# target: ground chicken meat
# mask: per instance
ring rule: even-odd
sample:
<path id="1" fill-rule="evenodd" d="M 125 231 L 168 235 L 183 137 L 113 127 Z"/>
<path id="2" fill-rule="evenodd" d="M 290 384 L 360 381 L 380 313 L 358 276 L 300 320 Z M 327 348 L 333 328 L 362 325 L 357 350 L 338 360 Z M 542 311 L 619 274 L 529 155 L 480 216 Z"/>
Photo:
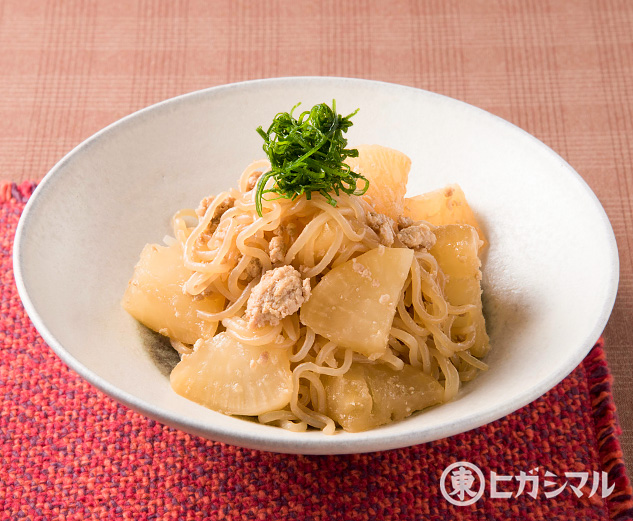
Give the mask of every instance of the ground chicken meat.
<path id="1" fill-rule="evenodd" d="M 424 248 L 428 250 L 435 244 L 436 240 L 435 235 L 427 225 L 422 223 L 418 223 L 407 227 L 398 232 L 397 237 L 403 244 L 409 248 L 416 249 Z"/>
<path id="2" fill-rule="evenodd" d="M 283 236 L 275 236 L 270 240 L 269 245 L 269 251 L 270 259 L 273 264 L 279 264 L 283 262 L 285 258 L 287 251 L 287 246 Z"/>
<path id="3" fill-rule="evenodd" d="M 219 222 L 223 214 L 228 210 L 234 206 L 235 200 L 232 196 L 226 196 L 222 202 L 216 208 L 213 215 L 212 220 L 213 221 Z"/>
<path id="4" fill-rule="evenodd" d="M 246 191 L 248 191 L 252 190 L 256 186 L 259 179 L 261 177 L 262 173 L 261 171 L 255 171 L 250 174 L 250 175 L 247 181 L 246 186 Z"/>
<path id="5" fill-rule="evenodd" d="M 367 223 L 372 230 L 376 232 L 381 243 L 386 246 L 390 246 L 393 244 L 395 237 L 394 229 L 395 223 L 391 218 L 383 214 L 369 211 L 366 216 Z"/>
<path id="6" fill-rule="evenodd" d="M 247 303 L 246 317 L 249 327 L 254 328 L 262 327 L 267 324 L 276 325 L 285 317 L 298 311 L 301 305 L 310 297 L 311 291 L 309 278 L 302 280 L 300 274 L 294 267 L 287 265 L 267 271 L 259 282 L 253 289 Z"/>
<path id="7" fill-rule="evenodd" d="M 215 196 L 209 196 L 203 198 L 195 212 L 199 219 L 202 219 L 206 212 L 208 208 L 211 204 L 215 198 Z"/>
<path id="8" fill-rule="evenodd" d="M 240 280 L 244 280 L 249 281 L 253 280 L 261 274 L 262 267 L 261 262 L 258 258 L 254 257 L 249 261 L 244 271 L 240 276 Z"/>
<path id="9" fill-rule="evenodd" d="M 221 217 L 226 211 L 234 206 L 235 199 L 232 196 L 226 195 L 222 201 L 216 208 L 212 218 L 212 222 L 217 220 L 216 227 Z M 215 199 L 215 196 L 208 196 L 203 199 L 200 203 L 198 207 L 195 211 L 200 220 L 202 219 L 206 213 L 208 209 L 213 203 Z"/>
<path id="10" fill-rule="evenodd" d="M 413 225 L 415 222 L 414 220 L 406 216 L 402 215 L 398 217 L 398 228 L 401 229 L 406 228 Z"/>
<path id="11" fill-rule="evenodd" d="M 286 225 L 285 225 L 284 229 L 290 241 L 291 242 L 292 242 L 296 239 L 297 235 L 297 225 L 293 222 L 291 222 Z"/>
<path id="12" fill-rule="evenodd" d="M 227 195 L 221 203 L 217 206 L 211 219 L 207 227 L 198 240 L 205 242 L 208 242 L 213 234 L 214 234 L 220 223 L 223 214 L 228 210 L 234 206 L 235 199 L 232 197 Z M 196 213 L 201 221 L 202 220 L 208 209 L 213 203 L 215 199 L 215 196 L 204 197 L 196 211 Z"/>

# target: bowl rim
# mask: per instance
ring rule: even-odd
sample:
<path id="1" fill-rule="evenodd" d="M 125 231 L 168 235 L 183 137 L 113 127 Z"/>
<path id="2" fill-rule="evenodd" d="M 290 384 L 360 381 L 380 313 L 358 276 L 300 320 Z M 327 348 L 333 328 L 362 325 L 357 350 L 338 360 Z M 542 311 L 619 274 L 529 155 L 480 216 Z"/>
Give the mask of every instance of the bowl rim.
<path id="1" fill-rule="evenodd" d="M 221 442 L 280 453 L 311 454 L 345 454 L 369 452 L 399 448 L 449 437 L 485 425 L 515 411 L 533 401 L 555 386 L 577 367 L 601 335 L 614 306 L 619 282 L 619 259 L 616 239 L 607 215 L 598 198 L 578 172 L 546 144 L 514 124 L 481 108 L 445 95 L 414 87 L 381 81 L 333 76 L 297 76 L 258 79 L 215 86 L 190 92 L 155 103 L 116 120 L 77 145 L 52 167 L 36 188 L 26 204 L 16 229 L 13 253 L 14 276 L 19 296 L 33 324 L 42 337 L 65 364 L 94 386 L 119 402 L 146 416 L 181 430 Z M 297 85 L 302 82 L 326 84 L 337 82 L 349 87 L 360 86 L 420 93 L 443 100 L 484 117 L 493 118 L 497 123 L 533 142 L 544 152 L 561 164 L 563 173 L 568 176 L 588 195 L 600 217 L 600 224 L 608 242 L 609 276 L 604 301 L 585 340 L 546 378 L 500 408 L 489 408 L 426 431 L 424 436 L 419 436 L 416 431 L 406 430 L 397 436 L 381 437 L 378 429 L 357 433 L 343 433 L 331 436 L 308 433 L 301 433 L 289 442 L 286 436 L 274 436 L 280 429 L 272 426 L 270 434 L 258 435 L 249 430 L 218 427 L 202 421 L 179 417 L 121 389 L 95 373 L 72 356 L 49 330 L 30 297 L 23 274 L 24 259 L 23 244 L 27 237 L 30 219 L 50 191 L 54 189 L 56 180 L 63 175 L 65 166 L 77 154 L 120 127 L 154 112 L 175 107 L 182 103 L 190 103 L 197 98 L 211 96 L 232 90 L 249 89 L 265 86 Z"/>

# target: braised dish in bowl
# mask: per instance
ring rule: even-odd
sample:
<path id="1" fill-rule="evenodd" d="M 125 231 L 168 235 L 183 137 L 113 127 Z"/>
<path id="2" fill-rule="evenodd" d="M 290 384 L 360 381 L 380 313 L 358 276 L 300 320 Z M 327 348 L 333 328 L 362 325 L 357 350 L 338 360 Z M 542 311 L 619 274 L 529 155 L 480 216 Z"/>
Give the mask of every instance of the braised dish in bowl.
<path id="1" fill-rule="evenodd" d="M 169 425 L 219 441 L 272 451 L 312 454 L 347 453 L 389 449 L 446 437 L 495 420 L 540 396 L 568 374 L 591 348 L 607 321 L 617 290 L 617 251 L 610 225 L 597 199 L 574 170 L 542 143 L 514 126 L 479 109 L 439 95 L 402 86 L 359 80 L 328 78 L 286 78 L 229 85 L 185 95 L 142 110 L 106 128 L 75 149 L 48 174 L 27 205 L 17 233 L 15 253 L 16 280 L 27 311 L 47 343 L 77 372 L 122 403 Z M 288 100 L 302 101 L 304 108 L 335 99 L 339 108 L 360 109 L 346 135 L 350 149 L 365 150 L 363 143 L 380 143 L 380 150 L 411 159 L 401 215 L 389 215 L 398 195 L 370 191 L 381 182 L 365 169 L 370 184 L 366 194 L 338 193 L 335 206 L 317 189 L 309 202 L 304 198 L 276 200 L 264 192 L 261 216 L 270 216 L 261 237 L 243 241 L 232 261 L 219 260 L 210 271 L 220 273 L 226 263 L 237 273 L 219 284 L 192 263 L 213 264 L 218 247 L 229 250 L 259 217 L 250 174 L 269 171 L 261 166 L 242 176 L 249 163 L 262 157 L 262 137 L 255 130 L 288 108 Z M 196 339 L 150 331 L 120 305 L 145 243 L 186 256 L 188 296 L 209 300 L 203 328 L 216 321 L 214 333 Z M 249 347 L 245 362 L 257 372 L 281 352 L 262 348 L 266 340 L 293 343 L 287 358 L 296 357 L 315 334 L 306 359 L 286 363 L 269 409 L 226 408 L 187 396 L 188 375 L 178 384 L 174 368 L 211 348 L 218 353 Z M 437 250 L 451 226 L 465 236 L 453 239 L 474 254 L 472 274 L 480 303 L 460 303 L 446 298 L 447 271 Z M 406 215 L 406 203 L 421 194 L 436 193 L 440 200 L 456 196 L 446 188 L 456 184 L 463 190 L 476 223 L 433 223 L 429 215 Z M 404 413 L 380 399 L 380 383 L 405 369 L 417 367 L 428 383 L 430 402 L 404 402 Z M 298 308 L 288 314 L 249 299 L 262 279 L 290 277 Z M 432 323 L 442 323 L 441 299 L 433 300 L 433 287 L 413 290 L 415 263 L 426 273 L 435 273 L 443 300 L 458 311 L 432 334 Z M 327 409 L 331 396 L 348 394 L 354 388 L 360 401 L 348 410 Z M 318 235 L 305 236 L 307 249 L 292 246 L 311 220 L 321 218 Z M 301 363 L 327 368 L 318 379 L 293 374 Z M 277 204 L 279 215 L 296 215 L 296 230 L 272 218 Z M 234 204 L 215 216 L 223 200 L 204 198 L 226 192 Z M 363 176 L 360 156 L 346 158 L 351 171 Z M 240 308 L 233 299 L 251 283 L 251 290 Z M 246 247 L 265 251 L 271 266 L 252 249 L 248 259 Z M 387 322 L 369 318 L 372 305 Z M 217 228 L 234 240 L 217 242 Z M 348 231 L 330 209 L 352 223 Z M 333 294 L 343 299 L 333 315 Z M 194 212 L 172 221 L 183 207 Z M 352 383 L 335 374 L 342 366 Z M 431 318 L 424 324 L 416 319 L 426 312 Z M 475 325 L 475 308 L 481 313 L 481 325 Z M 364 409 L 370 413 L 359 420 L 354 414 Z M 248 336 L 249 323 L 261 336 Z M 352 304 L 366 300 L 362 313 Z M 442 270 L 436 271 L 427 255 L 433 257 Z M 387 255 L 389 269 L 377 267 Z M 276 262 L 271 244 L 280 246 Z M 313 410 L 303 419 L 295 411 Z M 371 294 L 372 282 L 384 289 Z M 415 297 L 424 294 L 416 311 Z M 218 216 L 216 230 L 208 226 Z"/>

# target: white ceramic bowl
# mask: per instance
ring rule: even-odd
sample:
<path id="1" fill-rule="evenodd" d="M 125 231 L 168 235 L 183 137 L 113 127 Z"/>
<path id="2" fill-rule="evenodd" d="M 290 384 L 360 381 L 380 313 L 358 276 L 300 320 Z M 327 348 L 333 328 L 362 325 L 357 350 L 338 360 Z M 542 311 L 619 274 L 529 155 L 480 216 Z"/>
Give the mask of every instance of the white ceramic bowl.
<path id="1" fill-rule="evenodd" d="M 559 382 L 582 360 L 603 330 L 615 300 L 618 278 L 618 256 L 613 232 L 599 201 L 577 173 L 547 146 L 513 125 L 473 106 L 433 93 L 397 85 L 354 79 L 328 78 L 281 78 L 221 86 L 174 98 L 132 114 L 94 135 L 63 158 L 42 181 L 27 205 L 17 231 L 14 258 L 16 280 L 25 308 L 44 339 L 71 368 L 104 392 L 132 408 L 166 424 L 218 441 L 270 451 L 311 454 L 353 453 L 396 448 L 447 437 L 493 421 L 531 402 Z M 267 126 L 277 112 L 289 110 L 299 100 L 307 107 L 334 99 L 341 114 L 361 108 L 348 135 L 351 144 L 377 143 L 402 150 L 413 159 L 408 193 L 416 194 L 456 182 L 461 185 L 488 235 L 491 245 L 484 260 L 484 304 L 492 348 L 487 360 L 491 368 L 463 387 L 457 400 L 402 421 L 364 433 L 325 435 L 319 432 L 295 433 L 219 414 L 178 396 L 170 388 L 168 376 L 169 353 L 122 309 L 119 302 L 144 243 L 160 241 L 169 230 L 170 217 L 179 208 L 195 206 L 202 197 L 233 186 L 246 164 L 263 155 L 256 126 Z"/>

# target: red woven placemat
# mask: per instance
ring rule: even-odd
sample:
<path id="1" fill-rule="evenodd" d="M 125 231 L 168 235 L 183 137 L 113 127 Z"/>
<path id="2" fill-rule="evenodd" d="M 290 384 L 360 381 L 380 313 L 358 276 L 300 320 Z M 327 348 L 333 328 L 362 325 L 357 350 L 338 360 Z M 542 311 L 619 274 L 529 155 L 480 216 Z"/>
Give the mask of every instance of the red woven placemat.
<path id="1" fill-rule="evenodd" d="M 633 500 L 618 441 L 618 428 L 610 386 L 611 380 L 601 342 L 565 380 L 541 398 L 514 413 L 481 428 L 432 443 L 379 453 L 321 457 L 272 454 L 213 442 L 172 429 L 137 414 L 99 392 L 66 367 L 37 334 L 23 310 L 14 284 L 11 255 L 15 226 L 33 187 L 31 183 L 0 185 L 1 306 L 0 315 L 0 519 L 306 519 L 408 519 L 633 520 Z M 453 505 L 441 493 L 442 474 L 449 465 L 462 460 L 481 468 L 485 485 L 483 496 L 470 506 Z M 529 480 L 520 494 L 520 474 L 539 477 L 539 489 L 535 493 Z M 491 498 L 493 471 L 500 478 L 496 490 L 512 494 L 509 498 Z M 456 474 L 446 473 L 447 494 L 458 491 Z M 581 489 L 580 474 L 587 473 L 589 479 Z M 604 471 L 607 489 L 602 489 Z M 593 490 L 596 477 L 601 485 Z"/>

